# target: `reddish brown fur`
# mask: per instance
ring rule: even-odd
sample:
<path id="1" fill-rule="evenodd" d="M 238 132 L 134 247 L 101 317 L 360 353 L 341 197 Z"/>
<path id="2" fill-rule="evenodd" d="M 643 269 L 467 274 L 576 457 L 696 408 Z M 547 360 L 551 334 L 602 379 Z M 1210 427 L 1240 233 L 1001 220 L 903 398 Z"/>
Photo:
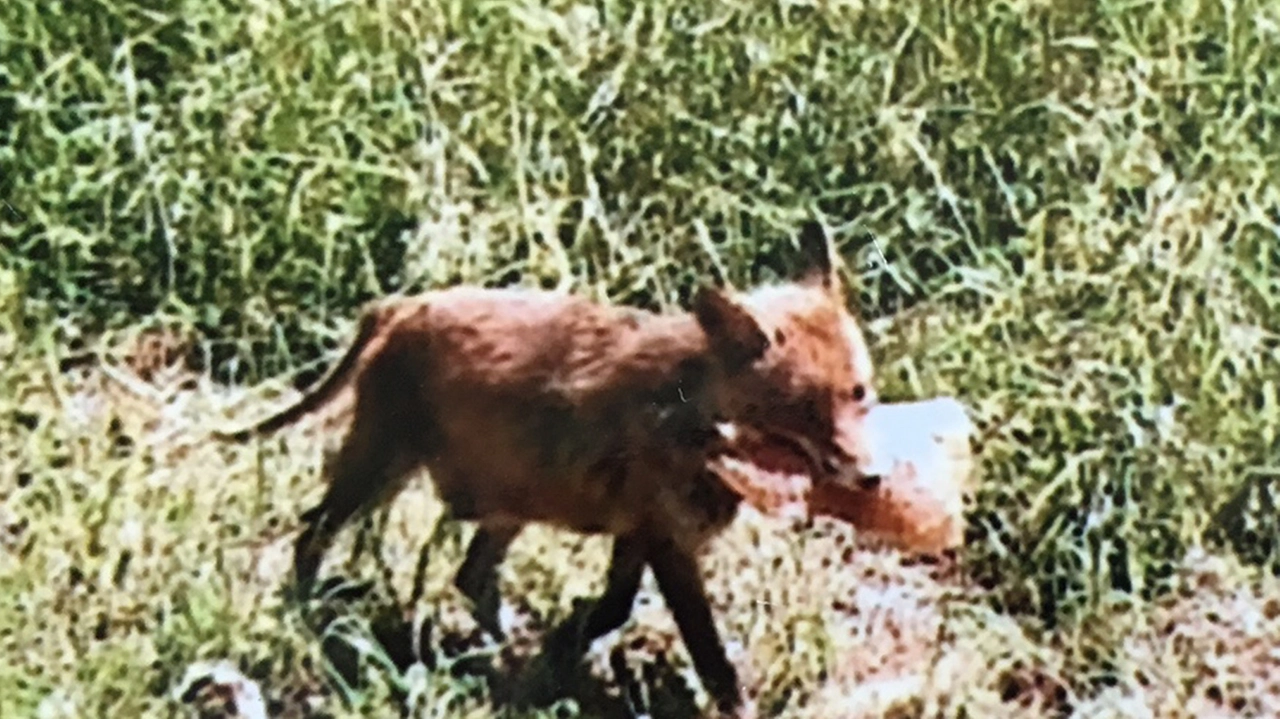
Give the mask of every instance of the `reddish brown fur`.
<path id="1" fill-rule="evenodd" d="M 300 589 L 308 589 L 334 533 L 357 512 L 391 499 L 413 469 L 426 468 L 451 517 L 480 523 L 455 582 L 473 602 L 480 625 L 500 637 L 495 569 L 523 525 L 532 522 L 616 537 L 605 593 L 550 633 L 546 650 L 576 660 L 590 641 L 627 621 L 644 567 L 650 567 L 703 680 L 721 708 L 732 709 L 740 703 L 736 673 L 725 657 L 696 567 L 698 550 L 733 519 L 741 497 L 707 468 L 716 444 L 715 422 L 733 421 L 802 443 L 819 457 L 826 472 L 858 464 L 858 421 L 873 398 L 870 362 L 861 332 L 845 307 L 824 235 L 810 227 L 801 244 L 815 265 L 801 282 L 765 288 L 735 299 L 709 288 L 697 295 L 692 312 L 661 315 L 595 303 L 583 298 L 532 290 L 463 287 L 382 301 L 365 311 L 356 341 L 333 372 L 301 402 L 234 438 L 275 429 L 326 403 L 345 382 L 354 382 L 356 401 L 352 427 L 327 472 L 330 484 L 322 501 L 303 516 L 307 525 L 296 544 L 295 573 Z"/>

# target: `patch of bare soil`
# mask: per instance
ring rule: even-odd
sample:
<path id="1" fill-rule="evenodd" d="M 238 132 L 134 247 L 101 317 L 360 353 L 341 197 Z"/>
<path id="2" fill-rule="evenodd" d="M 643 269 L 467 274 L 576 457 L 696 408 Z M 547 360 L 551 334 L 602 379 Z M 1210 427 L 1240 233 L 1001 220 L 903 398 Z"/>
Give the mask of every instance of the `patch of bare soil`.
<path id="1" fill-rule="evenodd" d="M 1274 577 L 1258 577 L 1232 559 L 1193 550 L 1183 562 L 1179 592 L 1159 602 L 1142 628 L 1132 632 L 1124 647 L 1124 659 L 1132 669 L 1131 681 L 1105 692 L 1087 705 L 1091 716 L 1182 717 L 1280 717 L 1280 580 Z"/>
<path id="2" fill-rule="evenodd" d="M 789 536 L 775 524 L 770 541 L 784 547 L 790 544 L 800 558 L 792 571 L 781 571 L 782 576 L 762 579 L 759 586 L 769 588 L 780 582 L 800 588 L 792 596 L 787 624 L 794 624 L 803 614 L 820 615 L 828 669 L 809 676 L 811 683 L 785 715 L 812 717 L 875 717 L 918 716 L 930 708 L 938 710 L 964 703 L 982 710 L 982 716 L 1034 716 L 1059 711 L 1067 705 L 1065 684 L 1052 657 L 1040 655 L 1013 620 L 981 609 L 979 588 L 967 582 L 951 558 L 915 557 L 873 540 L 860 539 L 852 529 L 837 522 L 823 520 L 803 535 Z M 753 526 L 769 522 L 745 512 L 733 534 L 753 532 Z M 742 546 L 739 567 L 751 562 L 756 552 Z M 770 660 L 768 653 L 756 654 L 747 662 L 757 664 Z M 768 667 L 756 667 L 758 673 L 768 674 Z"/>
<path id="3" fill-rule="evenodd" d="M 858 538 L 852 528 L 824 518 L 803 529 L 745 508 L 737 521 L 702 559 L 721 634 L 759 716 L 842 717 L 910 717 L 963 710 L 982 717 L 1088 716 L 1145 717 L 1280 716 L 1280 582 L 1251 580 L 1237 564 L 1201 554 L 1187 558 L 1183 591 L 1154 606 L 1133 610 L 1118 661 L 1120 679 L 1114 687 L 1084 698 L 1070 690 L 1062 652 L 1035 642 L 1014 619 L 989 611 L 973 586 L 945 562 L 926 562 Z M 520 538 L 502 575 L 508 641 L 497 647 L 475 627 L 461 598 L 447 590 L 410 609 L 357 592 L 335 596 L 312 617 L 318 628 L 352 611 L 365 615 L 386 655 L 403 671 L 418 663 L 484 679 L 499 704 L 534 685 L 578 699 L 588 716 L 688 717 L 705 701 L 670 616 L 647 575 L 630 623 L 597 642 L 580 669 L 539 665 L 540 640 L 572 602 L 552 599 L 555 586 L 569 596 L 588 596 L 600 589 L 606 552 L 583 541 L 536 529 Z M 125 380 L 78 367 L 60 400 L 63 421 L 106 428 L 127 445 L 145 445 L 156 460 L 174 465 L 155 481 L 171 481 L 187 467 L 215 465 L 226 451 L 206 442 L 204 433 L 244 397 L 215 389 L 204 378 L 162 387 L 135 374 Z M 434 513 L 427 483 L 419 482 L 397 501 L 399 519 L 388 522 L 384 559 L 406 576 L 429 529 L 422 518 Z M 283 524 L 250 551 L 255 581 L 274 590 L 288 571 L 289 528 Z M 341 643 L 328 639 L 323 650 L 339 675 L 358 683 L 360 659 Z M 303 454 L 318 451 L 317 431 L 329 431 L 342 420 L 336 417 L 285 435 L 280 441 Z M 264 686 L 268 702 L 300 717 L 301 699 L 280 697 L 286 686 Z M 437 572 L 452 572 L 452 558 Z"/>

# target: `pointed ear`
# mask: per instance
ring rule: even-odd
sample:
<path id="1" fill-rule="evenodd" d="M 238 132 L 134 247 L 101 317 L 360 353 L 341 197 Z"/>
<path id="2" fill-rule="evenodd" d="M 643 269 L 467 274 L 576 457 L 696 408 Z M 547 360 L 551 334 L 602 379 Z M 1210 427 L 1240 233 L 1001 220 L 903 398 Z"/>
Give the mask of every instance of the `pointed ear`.
<path id="1" fill-rule="evenodd" d="M 769 339 L 754 318 L 746 309 L 719 290 L 709 287 L 701 287 L 694 297 L 692 311 L 707 337 L 712 350 L 730 370 L 742 367 L 760 358 L 769 347 Z"/>
<path id="2" fill-rule="evenodd" d="M 835 249 L 830 240 L 823 225 L 818 220 L 809 220 L 802 225 L 798 238 L 798 242 L 805 268 L 803 281 L 830 289 L 838 287 L 838 277 L 835 267 Z"/>

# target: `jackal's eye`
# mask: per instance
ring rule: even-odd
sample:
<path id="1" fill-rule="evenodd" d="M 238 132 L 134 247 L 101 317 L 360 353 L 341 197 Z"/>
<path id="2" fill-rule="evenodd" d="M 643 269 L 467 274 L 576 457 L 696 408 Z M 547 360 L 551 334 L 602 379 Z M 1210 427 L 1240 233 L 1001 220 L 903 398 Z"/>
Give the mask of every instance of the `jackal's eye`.
<path id="1" fill-rule="evenodd" d="M 838 393 L 838 397 L 839 401 L 844 402 L 863 403 L 868 397 L 868 390 L 864 384 L 860 383 Z"/>

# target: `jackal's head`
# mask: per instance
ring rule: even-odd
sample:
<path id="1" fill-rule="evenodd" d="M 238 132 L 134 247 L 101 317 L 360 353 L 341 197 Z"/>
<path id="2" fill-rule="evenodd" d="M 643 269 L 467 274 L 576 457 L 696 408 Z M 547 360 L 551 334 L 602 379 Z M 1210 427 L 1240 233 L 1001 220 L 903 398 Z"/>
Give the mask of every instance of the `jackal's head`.
<path id="1" fill-rule="evenodd" d="M 815 222 L 806 225 L 798 241 L 807 266 L 799 278 L 789 283 L 761 287 L 746 293 L 729 293 L 707 287 L 696 296 L 693 311 L 706 335 L 714 362 L 718 365 L 717 404 L 723 420 L 737 432 L 748 432 L 758 439 L 752 446 L 767 447 L 776 460 L 779 453 L 806 466 L 812 479 L 825 478 L 844 483 L 871 481 L 862 470 L 867 462 L 862 428 L 868 408 L 876 402 L 872 361 L 862 329 L 847 308 L 844 289 L 835 266 L 834 251 L 822 227 Z"/>

